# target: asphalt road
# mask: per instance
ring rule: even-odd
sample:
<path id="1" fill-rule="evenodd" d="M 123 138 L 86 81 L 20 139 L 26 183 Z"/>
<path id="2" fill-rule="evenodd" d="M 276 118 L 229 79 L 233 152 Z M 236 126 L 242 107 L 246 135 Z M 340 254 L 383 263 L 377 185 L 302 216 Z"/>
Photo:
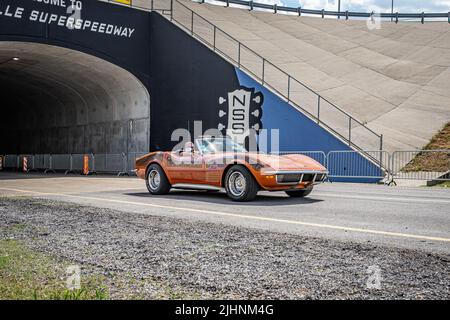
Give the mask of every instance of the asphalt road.
<path id="1" fill-rule="evenodd" d="M 371 185 L 327 183 L 319 186 L 305 199 L 290 199 L 283 193 L 261 192 L 255 202 L 237 203 L 229 201 L 224 192 L 212 193 L 197 191 L 173 191 L 167 196 L 152 196 L 147 193 L 144 183 L 136 178 L 121 178 L 105 176 L 91 177 L 31 174 L 31 175 L 1 172 L 0 177 L 0 196 L 9 195 L 21 196 L 26 195 L 118 210 L 124 212 L 135 212 L 158 216 L 166 216 L 199 221 L 227 224 L 320 238 L 361 243 L 369 243 L 441 253 L 450 253 L 450 190 L 435 188 L 390 187 L 378 185 Z"/>

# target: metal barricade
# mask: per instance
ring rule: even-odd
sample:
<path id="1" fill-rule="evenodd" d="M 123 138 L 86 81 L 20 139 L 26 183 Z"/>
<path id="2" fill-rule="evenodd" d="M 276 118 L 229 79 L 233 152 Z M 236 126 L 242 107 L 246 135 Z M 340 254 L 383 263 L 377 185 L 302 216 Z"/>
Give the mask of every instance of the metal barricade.
<path id="1" fill-rule="evenodd" d="M 28 160 L 28 168 L 27 173 L 34 172 L 38 172 L 38 170 L 36 166 L 36 155 L 32 154 L 34 155 L 29 155 L 27 156 Z"/>
<path id="2" fill-rule="evenodd" d="M 99 172 L 102 173 L 106 172 L 106 154 L 92 154 L 93 160 L 93 165 L 92 172 L 95 173 L 95 174 Z"/>
<path id="3" fill-rule="evenodd" d="M 65 173 L 66 175 L 71 174 L 81 174 L 83 173 L 84 165 L 84 158 L 85 154 L 71 154 L 70 156 L 70 160 L 69 167 Z M 88 155 L 89 159 L 88 161 L 88 165 L 89 171 L 91 171 L 93 167 L 93 159 L 92 155 Z"/>
<path id="4" fill-rule="evenodd" d="M 317 161 L 328 169 L 330 181 L 363 182 L 377 182 L 384 179 L 386 183 L 395 184 L 396 179 L 413 180 L 424 180 L 432 182 L 450 181 L 450 150 L 428 150 L 394 151 L 391 156 L 387 151 L 361 151 L 348 150 L 344 151 L 330 151 L 327 155 L 322 151 L 284 151 L 275 153 L 281 155 L 299 154 L 307 156 Z M 85 154 L 37 154 L 33 155 L 3 155 L 3 167 L 7 170 L 23 170 L 24 158 L 28 159 L 26 172 L 41 171 L 45 173 L 62 171 L 66 174 L 73 173 L 84 173 L 84 160 Z M 88 154 L 88 174 L 105 173 L 105 174 L 130 175 L 135 174 L 135 160 L 147 153 L 100 154 Z"/>
<path id="5" fill-rule="evenodd" d="M 125 153 L 121 153 L 123 154 L 107 154 L 106 157 L 106 170 L 104 170 L 108 173 L 115 173 L 119 176 L 127 175 L 126 170 L 126 157 Z"/>
<path id="6" fill-rule="evenodd" d="M 390 154 L 385 151 L 354 151 L 330 151 L 327 155 L 327 168 L 329 172 L 329 177 L 330 181 L 359 182 L 377 182 L 382 180 L 389 181 L 389 172 Z"/>
<path id="7" fill-rule="evenodd" d="M 450 150 L 412 150 L 408 151 L 393 151 L 391 159 L 391 184 L 395 184 L 395 180 L 399 179 L 412 180 L 424 180 L 432 182 L 450 181 Z"/>
<path id="8" fill-rule="evenodd" d="M 44 158 L 45 158 L 43 154 L 35 154 L 33 157 L 33 169 L 36 171 L 43 171 L 47 168 L 45 168 L 45 163 Z"/>
<path id="9" fill-rule="evenodd" d="M 37 172 L 38 170 L 36 169 L 35 160 L 35 155 L 29 155 L 21 154 L 23 155 L 18 155 L 18 165 L 19 163 L 18 169 L 23 172 L 28 173 L 33 172 Z"/>
<path id="10" fill-rule="evenodd" d="M 53 167 L 53 158 L 52 154 L 44 154 L 43 156 L 43 160 L 44 174 L 50 173 L 56 173 L 56 172 Z"/>
<path id="11" fill-rule="evenodd" d="M 66 172 L 70 167 L 71 161 L 71 155 L 69 154 L 56 154 L 52 155 L 52 169 L 55 171 L 62 171 Z"/>
<path id="12" fill-rule="evenodd" d="M 5 155 L 4 160 L 4 167 L 5 169 L 9 169 L 18 170 L 19 168 L 19 161 L 21 160 L 17 159 L 20 157 L 17 155 Z"/>
<path id="13" fill-rule="evenodd" d="M 93 169 L 92 173 L 96 174 L 97 173 L 113 173 L 119 175 L 117 176 L 127 175 L 126 168 L 126 154 L 122 153 L 122 154 L 92 154 L 93 162 Z"/>

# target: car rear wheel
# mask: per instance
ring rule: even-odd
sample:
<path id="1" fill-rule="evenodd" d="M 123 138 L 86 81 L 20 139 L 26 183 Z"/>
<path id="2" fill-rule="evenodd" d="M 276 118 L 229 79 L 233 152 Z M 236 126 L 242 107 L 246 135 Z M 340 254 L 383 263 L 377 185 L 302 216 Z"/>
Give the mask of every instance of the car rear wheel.
<path id="1" fill-rule="evenodd" d="M 312 192 L 313 188 L 311 186 L 310 188 L 297 190 L 289 190 L 284 192 L 291 197 L 294 197 L 299 198 L 304 197 L 308 195 Z"/>
<path id="2" fill-rule="evenodd" d="M 226 175 L 225 180 L 225 187 L 228 197 L 234 201 L 251 201 L 255 199 L 259 188 L 257 183 L 251 173 L 244 167 L 239 165 L 235 165 L 229 169 Z"/>
<path id="3" fill-rule="evenodd" d="M 158 195 L 166 194 L 171 190 L 171 186 L 162 168 L 157 164 L 153 164 L 148 167 L 146 178 L 146 185 L 148 190 L 151 194 Z"/>

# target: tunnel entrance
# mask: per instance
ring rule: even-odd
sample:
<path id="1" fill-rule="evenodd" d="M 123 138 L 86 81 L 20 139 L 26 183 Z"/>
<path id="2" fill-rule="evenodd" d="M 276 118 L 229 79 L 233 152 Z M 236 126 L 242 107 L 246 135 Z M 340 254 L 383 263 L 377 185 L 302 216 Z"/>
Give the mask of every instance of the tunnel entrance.
<path id="1" fill-rule="evenodd" d="M 88 54 L 60 47 L 35 43 L 2 41 L 0 45 L 0 104 L 1 108 L 0 123 L 0 154 L 37 154 L 98 153 L 107 154 L 148 152 L 150 142 L 150 98 L 146 87 L 131 73 L 111 63 Z"/>

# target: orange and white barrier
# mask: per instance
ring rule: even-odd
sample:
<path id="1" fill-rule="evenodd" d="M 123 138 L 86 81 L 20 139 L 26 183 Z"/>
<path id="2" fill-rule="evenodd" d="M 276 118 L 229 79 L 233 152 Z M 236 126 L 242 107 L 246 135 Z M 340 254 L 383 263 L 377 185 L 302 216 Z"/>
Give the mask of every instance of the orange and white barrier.
<path id="1" fill-rule="evenodd" d="M 4 170 L 3 169 L 4 158 L 1 154 L 0 156 L 0 171 Z"/>
<path id="2" fill-rule="evenodd" d="M 85 175 L 89 175 L 90 171 L 89 170 L 89 155 L 84 155 L 83 158 L 83 174 Z"/>

